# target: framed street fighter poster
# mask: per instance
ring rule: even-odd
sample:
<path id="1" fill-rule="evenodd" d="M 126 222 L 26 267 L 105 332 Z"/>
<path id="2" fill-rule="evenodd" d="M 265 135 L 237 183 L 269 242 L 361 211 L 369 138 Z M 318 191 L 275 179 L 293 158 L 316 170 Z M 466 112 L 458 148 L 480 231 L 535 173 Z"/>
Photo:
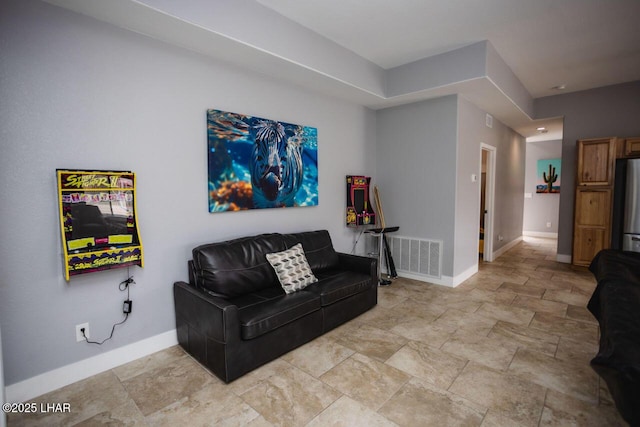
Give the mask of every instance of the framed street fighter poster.
<path id="1" fill-rule="evenodd" d="M 143 266 L 143 249 L 138 230 L 135 201 L 135 173 L 128 171 L 94 171 L 57 169 L 60 221 L 64 259 L 64 275 L 66 280 L 75 275 L 110 269 L 135 265 Z"/>

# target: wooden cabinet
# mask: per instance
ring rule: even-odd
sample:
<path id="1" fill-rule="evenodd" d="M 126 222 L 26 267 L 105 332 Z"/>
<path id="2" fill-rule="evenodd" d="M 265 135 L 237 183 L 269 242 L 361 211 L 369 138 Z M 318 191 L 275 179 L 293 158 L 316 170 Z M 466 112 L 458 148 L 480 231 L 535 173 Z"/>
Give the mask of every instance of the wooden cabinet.
<path id="1" fill-rule="evenodd" d="M 612 195 L 612 189 L 584 189 L 580 188 L 576 190 L 576 210 L 575 219 L 576 225 L 586 227 L 599 227 L 603 228 L 608 227 L 610 222 Z"/>
<path id="2" fill-rule="evenodd" d="M 575 232 L 574 237 L 573 265 L 589 266 L 596 254 L 606 245 L 607 237 L 602 229 L 586 228 L 580 228 Z"/>
<path id="3" fill-rule="evenodd" d="M 617 138 L 604 138 L 602 139 L 578 140 L 578 147 L 577 174 L 577 180 L 576 184 L 579 186 L 608 186 L 613 185 L 614 171 L 616 152 L 619 143 Z"/>
<path id="4" fill-rule="evenodd" d="M 588 266 L 593 258 L 599 250 L 609 246 L 610 242 L 611 207 L 612 193 L 612 189 L 578 188 L 576 192 L 574 239 L 573 264 Z"/>
<path id="5" fill-rule="evenodd" d="M 637 138 L 627 138 L 625 142 L 625 157 L 640 157 L 640 137 L 635 137 Z"/>
<path id="6" fill-rule="evenodd" d="M 576 265 L 588 266 L 595 255 L 602 249 L 609 248 L 611 241 L 611 222 L 613 195 L 613 185 L 615 174 L 615 159 L 622 156 L 625 141 L 617 138 L 600 138 L 577 141 L 577 149 L 578 153 L 574 215 L 574 231 L 572 263 Z"/>

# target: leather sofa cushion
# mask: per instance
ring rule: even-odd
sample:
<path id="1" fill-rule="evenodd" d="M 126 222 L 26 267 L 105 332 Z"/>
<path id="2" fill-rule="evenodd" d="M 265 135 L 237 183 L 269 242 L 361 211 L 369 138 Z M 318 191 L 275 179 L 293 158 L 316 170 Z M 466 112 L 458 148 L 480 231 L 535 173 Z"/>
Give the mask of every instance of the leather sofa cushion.
<path id="1" fill-rule="evenodd" d="M 338 255 L 334 249 L 328 230 L 317 230 L 317 231 L 288 234 L 282 235 L 288 249 L 298 243 L 302 244 L 305 255 L 312 270 L 315 273 L 320 271 L 337 267 L 339 263 Z"/>
<path id="2" fill-rule="evenodd" d="M 339 259 L 327 230 L 285 234 L 271 233 L 198 246 L 192 250 L 193 259 L 190 263 L 190 279 L 195 286 L 202 288 L 212 295 L 228 299 L 256 292 L 270 287 L 280 287 L 276 274 L 266 259 L 266 254 L 286 250 L 298 243 L 302 244 L 305 255 L 314 274 L 317 272 L 338 267 Z"/>
<path id="3" fill-rule="evenodd" d="M 319 296 L 323 307 L 334 303 L 340 300 L 365 291 L 371 287 L 371 277 L 367 275 L 350 271 L 338 271 L 334 270 L 321 273 L 317 276 L 320 281 L 304 289 Z"/>
<path id="4" fill-rule="evenodd" d="M 290 294 L 286 294 L 276 298 L 257 303 L 249 304 L 238 310 L 242 339 L 249 340 L 255 338 L 302 317 L 321 308 L 320 297 L 312 293 L 304 291 L 301 291 Z"/>
<path id="5" fill-rule="evenodd" d="M 278 286 L 264 289 L 257 292 L 236 297 L 228 300 L 231 304 L 235 305 L 239 310 L 249 307 L 253 305 L 260 304 L 266 301 L 278 299 L 286 294 L 282 288 Z"/>
<path id="6" fill-rule="evenodd" d="M 194 267 L 197 285 L 206 289 L 210 294 L 224 298 L 231 298 L 252 293 L 270 287 L 280 287 L 273 269 L 266 259 L 265 254 L 275 252 L 279 252 L 286 249 L 282 234 L 264 234 L 256 236 L 242 238 L 229 241 L 198 246 L 192 251 Z"/>

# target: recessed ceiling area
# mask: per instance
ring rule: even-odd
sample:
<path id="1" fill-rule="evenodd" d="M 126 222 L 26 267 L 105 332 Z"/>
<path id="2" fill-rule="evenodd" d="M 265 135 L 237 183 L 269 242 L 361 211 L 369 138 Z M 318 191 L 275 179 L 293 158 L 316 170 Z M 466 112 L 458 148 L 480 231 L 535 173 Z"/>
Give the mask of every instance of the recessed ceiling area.
<path id="1" fill-rule="evenodd" d="M 640 0 L 615 0 L 606 2 L 595 0 L 486 0 L 481 2 L 462 0 L 404 0 L 397 2 L 378 0 L 324 0 L 320 2 L 302 2 L 294 0 L 256 0 L 262 4 L 322 35 L 342 46 L 386 69 L 396 67 L 484 40 L 488 40 L 521 82 L 533 98 L 555 95 L 636 80 L 640 80 L 640 32 L 637 28 L 637 20 L 640 15 Z M 562 138 L 562 118 L 517 123 L 513 128 L 532 141 Z M 540 126 L 546 127 L 548 133 L 541 133 L 535 129 Z"/>
<path id="2" fill-rule="evenodd" d="M 481 2 L 465 0 L 402 0 L 395 2 L 380 0 L 325 0 L 316 2 L 292 0 L 240 0 L 230 1 L 190 0 L 44 0 L 51 3 L 172 44 L 330 95 L 376 109 L 453 94 L 463 96 L 524 136 L 532 138 L 541 137 L 537 127 L 546 126 L 548 139 L 561 134 L 562 120 L 558 118 L 535 118 L 532 101 L 539 97 L 640 80 L 640 33 L 637 29 L 637 18 L 640 14 L 640 0 L 485 0 Z"/>
<path id="3" fill-rule="evenodd" d="M 563 132 L 563 120 L 563 117 L 553 118 L 541 120 L 534 120 L 522 130 L 529 136 L 525 138 L 527 142 L 549 141 L 554 140 L 562 140 Z"/>
<path id="4" fill-rule="evenodd" d="M 310 1 L 286 0 L 256 0 L 260 3 L 386 69 L 392 68 L 481 41 L 488 40 L 534 98 L 558 94 L 553 87 L 564 84 L 566 91 L 577 91 L 640 79 L 640 32 L 637 27 L 640 14 L 640 0 L 487 0 L 479 1 L 457 0 L 404 0 L 393 2 L 382 0 L 334 0 Z"/>

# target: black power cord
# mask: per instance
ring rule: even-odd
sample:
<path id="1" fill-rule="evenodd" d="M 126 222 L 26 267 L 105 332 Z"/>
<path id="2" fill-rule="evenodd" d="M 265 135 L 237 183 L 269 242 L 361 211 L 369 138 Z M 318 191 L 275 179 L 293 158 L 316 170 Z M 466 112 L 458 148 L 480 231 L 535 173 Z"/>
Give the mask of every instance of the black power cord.
<path id="1" fill-rule="evenodd" d="M 80 329 L 82 335 L 87 343 L 101 345 L 108 340 L 112 339 L 116 326 L 122 325 L 128 319 L 128 315 L 131 313 L 132 307 L 132 301 L 130 300 L 129 287 L 130 284 L 136 284 L 131 275 L 128 278 L 119 284 L 119 291 L 127 291 L 127 298 L 123 304 L 123 312 L 125 315 L 123 320 L 119 322 L 114 324 L 112 328 L 111 333 L 109 337 L 99 342 L 89 340 L 85 334 L 85 328 Z"/>

